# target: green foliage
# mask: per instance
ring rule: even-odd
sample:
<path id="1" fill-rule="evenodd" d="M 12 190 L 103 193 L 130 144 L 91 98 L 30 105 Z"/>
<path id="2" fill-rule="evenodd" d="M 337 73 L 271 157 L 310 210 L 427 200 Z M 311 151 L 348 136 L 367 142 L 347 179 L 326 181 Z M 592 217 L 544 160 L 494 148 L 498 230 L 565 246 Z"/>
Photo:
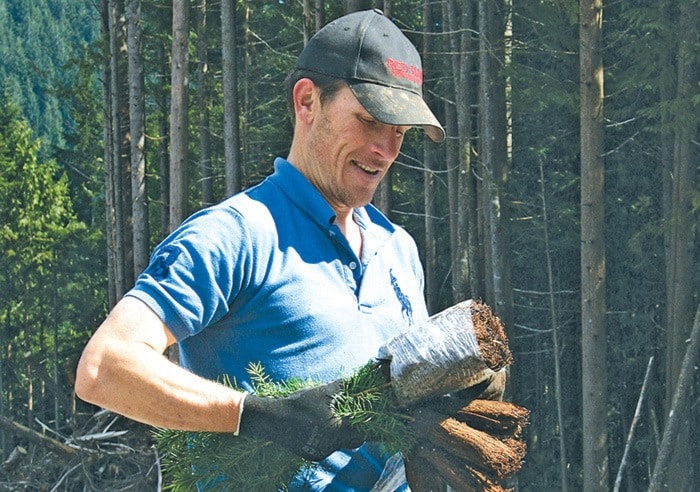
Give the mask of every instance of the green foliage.
<path id="1" fill-rule="evenodd" d="M 200 483 L 208 490 L 238 490 L 254 492 L 262 490 L 276 490 L 285 486 L 301 468 L 315 466 L 273 443 L 258 439 L 224 433 L 192 432 L 164 429 L 155 429 L 154 436 L 156 446 L 162 457 L 163 470 L 168 482 L 165 489 L 181 492 L 194 490 L 196 484 Z M 407 451 L 414 442 L 406 424 L 406 415 L 399 410 L 385 367 L 374 362 L 369 362 L 344 381 L 343 390 L 333 399 L 333 410 L 339 418 L 347 418 L 356 429 L 370 440 L 380 442 L 391 452 Z M 272 381 L 260 364 L 251 364 L 248 369 L 255 395 L 265 397 L 283 397 L 301 389 L 313 386 L 314 382 L 295 379 L 284 381 Z"/>
<path id="2" fill-rule="evenodd" d="M 334 401 L 334 412 L 341 418 L 347 418 L 356 429 L 370 441 L 381 442 L 391 453 L 408 451 L 413 443 L 413 438 L 406 423 L 406 414 L 401 412 L 384 366 L 379 364 L 369 363 L 361 368 L 351 377 L 345 380 L 342 393 Z"/>
<path id="3" fill-rule="evenodd" d="M 289 482 L 301 467 L 311 465 L 288 451 L 270 442 L 254 438 L 223 433 L 189 432 L 165 429 L 158 429 L 154 431 L 156 445 L 162 457 L 163 471 L 169 481 L 165 489 L 177 492 L 188 492 L 195 489 L 198 482 L 208 490 L 237 490 L 255 492 L 262 490 L 275 490 Z M 251 364 L 248 369 L 255 395 L 267 397 L 282 397 L 302 388 L 314 385 L 311 381 L 306 382 L 296 379 L 279 382 L 272 381 L 260 364 Z M 230 386 L 237 387 L 229 382 L 224 382 Z"/>
<path id="4" fill-rule="evenodd" d="M 79 232 L 84 230 L 84 226 L 75 221 L 65 175 L 59 175 L 55 162 L 41 163 L 37 161 L 39 142 L 31 140 L 31 131 L 26 122 L 20 119 L 17 108 L 6 100 L 2 105 L 2 115 L 0 119 L 0 167 L 2 180 L 0 184 L 1 199 L 0 204 L 0 216 L 3 222 L 0 228 L 0 247 L 5 253 L 0 261 L 7 262 L 2 269 L 8 281 L 15 279 L 23 282 L 35 275 L 46 275 L 56 259 L 58 251 Z"/>
<path id="5" fill-rule="evenodd" d="M 167 481 L 164 489 L 176 492 L 188 492 L 195 490 L 198 483 L 207 490 L 220 491 L 236 490 L 254 492 L 265 490 L 275 490 L 291 480 L 304 462 L 289 452 L 269 442 L 230 434 L 202 433 L 190 433 L 161 429 L 154 432 L 154 437 L 162 457 L 163 472 Z"/>
<path id="6" fill-rule="evenodd" d="M 97 38 L 100 27 L 98 13 L 94 5 L 86 2 L 73 2 L 69 0 L 14 0 L 10 2 L 0 2 L 0 87 L 7 88 L 36 134 L 42 141 L 42 157 L 53 155 L 54 149 L 65 145 L 63 129 L 72 124 L 69 106 L 62 103 L 56 91 L 61 87 L 70 86 L 74 80 L 72 71 L 63 68 L 71 60 L 82 58 L 85 47 Z"/>
<path id="7" fill-rule="evenodd" d="M 102 88 L 98 69 L 100 62 L 97 47 L 85 48 L 85 57 L 73 59 L 65 65 L 64 71 L 71 74 L 69 84 L 58 87 L 55 94 L 66 108 L 70 124 L 66 124 L 63 129 L 64 146 L 55 149 L 57 163 L 65 171 L 69 181 L 70 191 L 78 218 L 98 233 L 104 234 L 104 222 L 105 218 L 103 192 L 104 186 L 103 171 L 104 173 L 103 125 Z"/>
<path id="8" fill-rule="evenodd" d="M 84 223 L 78 220 L 74 212 L 67 178 L 54 161 L 41 162 L 38 158 L 40 141 L 32 139 L 32 132 L 16 105 L 7 97 L 0 100 L 0 252 L 0 282 L 3 288 L 0 304 L 3 393 L 0 398 L 13 395 L 5 404 L 6 415 L 22 414 L 25 403 L 35 408 L 31 391 L 36 379 L 45 383 L 47 375 L 66 385 L 64 365 L 68 369 L 73 363 L 76 345 L 85 339 L 85 327 L 94 323 L 98 312 L 103 312 L 104 307 L 95 274 L 99 265 L 94 265 L 95 242 Z M 36 405 L 37 412 L 46 412 L 51 406 Z M 50 419 L 58 419 L 59 415 L 53 414 Z"/>

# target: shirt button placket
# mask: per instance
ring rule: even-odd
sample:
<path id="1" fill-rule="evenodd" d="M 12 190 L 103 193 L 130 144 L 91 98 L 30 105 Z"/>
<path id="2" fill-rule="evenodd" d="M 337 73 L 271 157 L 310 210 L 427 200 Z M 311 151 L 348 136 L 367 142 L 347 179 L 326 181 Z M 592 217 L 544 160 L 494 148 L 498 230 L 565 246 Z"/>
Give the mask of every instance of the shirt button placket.
<path id="1" fill-rule="evenodd" d="M 339 241 L 338 235 L 335 230 L 329 229 L 328 231 L 329 237 L 333 240 L 336 245 L 346 282 L 349 288 L 354 292 L 359 284 L 359 277 L 358 262 L 354 259 L 354 255 L 350 255 L 347 251 L 347 247 L 343 245 L 341 241 Z"/>

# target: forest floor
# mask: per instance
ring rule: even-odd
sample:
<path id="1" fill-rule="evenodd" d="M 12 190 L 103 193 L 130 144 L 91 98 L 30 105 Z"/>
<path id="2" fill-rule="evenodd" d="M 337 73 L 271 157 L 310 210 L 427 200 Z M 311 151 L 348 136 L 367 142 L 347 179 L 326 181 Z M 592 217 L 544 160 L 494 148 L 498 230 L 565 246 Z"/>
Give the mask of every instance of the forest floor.
<path id="1" fill-rule="evenodd" d="M 18 432 L 6 435 L 10 451 L 4 462 L 0 464 L 0 492 L 30 491 L 45 492 L 63 492 L 94 491 L 105 492 L 128 491 L 158 491 L 162 480 L 157 453 L 152 445 L 151 428 L 139 424 L 106 411 L 88 416 L 77 416 L 72 436 L 61 436 L 45 428 L 40 439 L 38 432 L 33 435 Z"/>

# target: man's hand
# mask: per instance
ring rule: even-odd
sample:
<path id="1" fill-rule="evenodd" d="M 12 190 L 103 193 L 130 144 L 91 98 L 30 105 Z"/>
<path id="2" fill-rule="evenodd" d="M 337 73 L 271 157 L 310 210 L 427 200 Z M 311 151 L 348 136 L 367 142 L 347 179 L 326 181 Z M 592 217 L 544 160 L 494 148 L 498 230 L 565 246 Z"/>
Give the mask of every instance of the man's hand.
<path id="1" fill-rule="evenodd" d="M 335 416 L 333 412 L 333 399 L 342 389 L 342 381 L 335 381 L 324 385 L 295 392 L 284 398 L 270 398 L 248 395 L 245 400 L 240 429 L 240 435 L 258 438 L 275 442 L 303 458 L 312 461 L 320 461 L 335 451 L 342 448 L 354 448 L 362 444 L 364 438 L 356 432 L 348 422 Z"/>

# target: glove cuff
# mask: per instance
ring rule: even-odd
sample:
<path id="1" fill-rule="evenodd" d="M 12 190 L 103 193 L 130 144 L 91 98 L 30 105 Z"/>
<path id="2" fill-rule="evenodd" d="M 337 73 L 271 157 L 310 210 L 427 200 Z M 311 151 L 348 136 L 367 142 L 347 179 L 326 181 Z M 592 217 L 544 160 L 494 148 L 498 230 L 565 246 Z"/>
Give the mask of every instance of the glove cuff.
<path id="1" fill-rule="evenodd" d="M 246 399 L 249 394 L 246 390 L 244 393 L 243 391 L 243 396 L 239 403 L 238 414 L 237 426 L 233 434 L 234 436 L 238 436 L 240 431 L 242 416 L 245 404 Z"/>

